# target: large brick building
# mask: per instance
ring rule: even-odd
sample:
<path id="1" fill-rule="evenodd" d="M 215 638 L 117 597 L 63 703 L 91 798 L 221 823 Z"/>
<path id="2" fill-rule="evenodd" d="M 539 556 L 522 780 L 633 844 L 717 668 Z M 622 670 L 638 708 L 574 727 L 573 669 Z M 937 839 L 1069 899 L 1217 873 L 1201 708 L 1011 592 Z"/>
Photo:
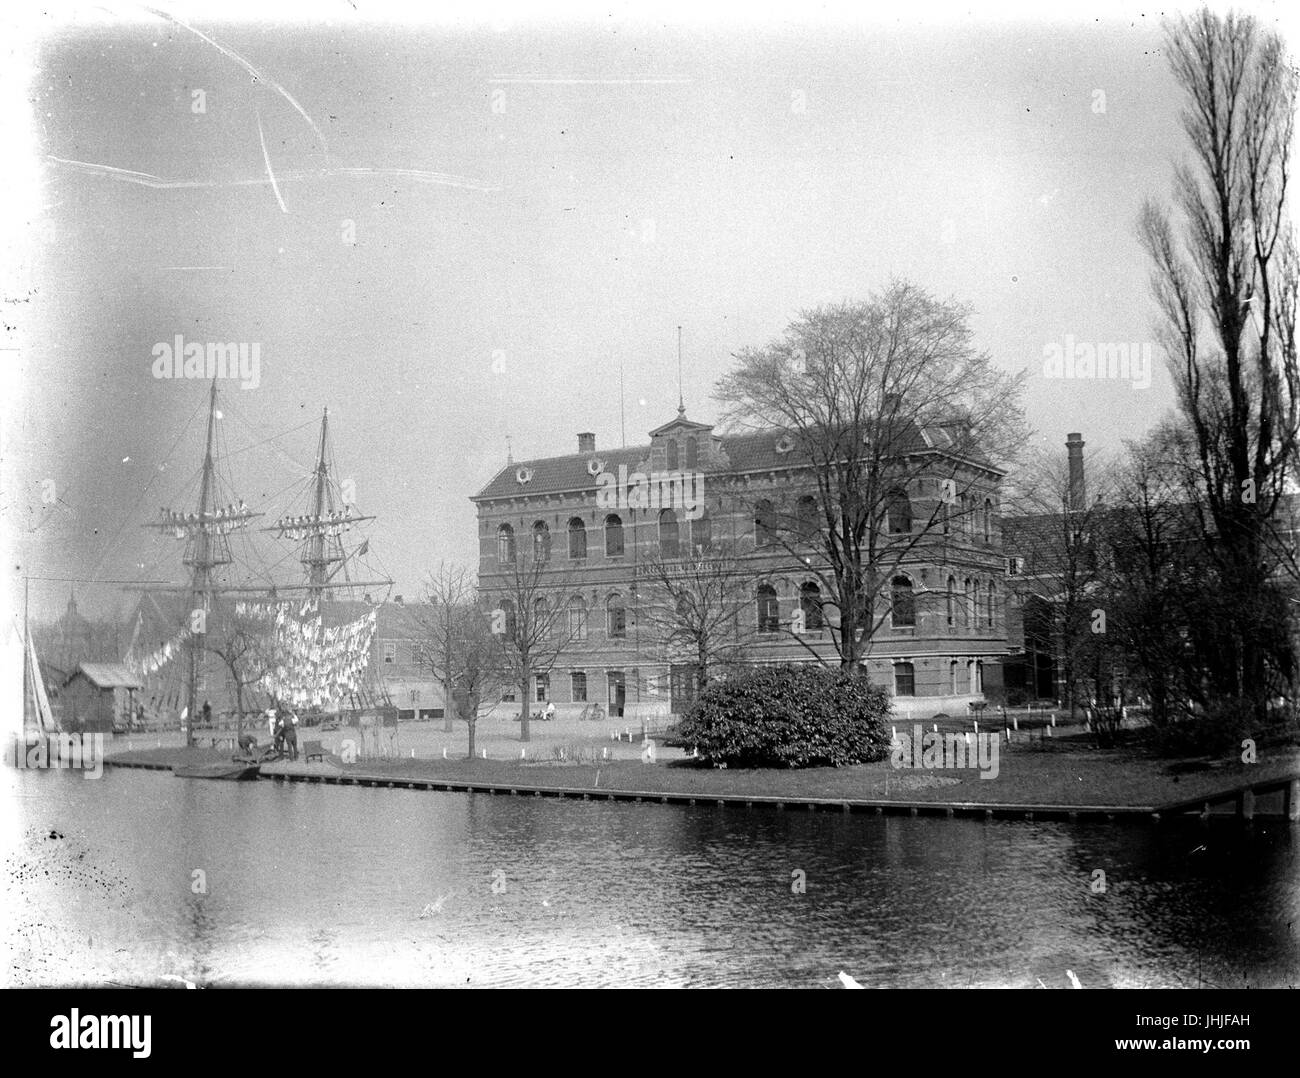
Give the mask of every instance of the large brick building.
<path id="1" fill-rule="evenodd" d="M 817 515 L 813 471 L 781 430 L 724 436 L 680 413 L 651 433 L 648 445 L 598 451 L 593 434 L 578 434 L 578 453 L 509 463 L 472 499 L 477 507 L 480 591 L 494 602 L 510 593 L 515 552 L 525 558 L 544 551 L 554 593 L 547 600 L 570 608 L 578 628 L 550 668 L 532 677 L 530 707 L 552 700 L 561 712 L 598 702 L 614 716 L 636 717 L 679 711 L 691 694 L 686 669 L 664 647 L 662 630 L 645 611 L 644 563 L 724 539 L 751 580 L 751 600 L 744 608 L 747 662 L 838 660 L 828 623 L 835 625 L 833 609 L 818 615 L 825 596 L 795 547 L 773 541 L 768 519 Z M 870 642 L 864 662 L 874 680 L 891 688 L 899 714 L 920 716 L 961 711 L 1001 686 L 1001 660 L 1006 651 L 1004 607 L 1006 569 L 998 510 L 1002 472 L 977 454 L 956 452 L 959 439 L 947 428 L 911 428 L 899 443 L 911 463 L 906 489 L 890 511 L 889 528 L 919 536 L 891 575 L 885 598 L 891 612 Z M 687 509 L 622 496 L 639 475 L 684 474 Z M 945 480 L 956 476 L 961 512 L 944 510 Z M 610 507 L 610 477 L 617 477 L 618 507 Z M 805 633 L 794 635 L 796 612 L 803 610 Z"/>

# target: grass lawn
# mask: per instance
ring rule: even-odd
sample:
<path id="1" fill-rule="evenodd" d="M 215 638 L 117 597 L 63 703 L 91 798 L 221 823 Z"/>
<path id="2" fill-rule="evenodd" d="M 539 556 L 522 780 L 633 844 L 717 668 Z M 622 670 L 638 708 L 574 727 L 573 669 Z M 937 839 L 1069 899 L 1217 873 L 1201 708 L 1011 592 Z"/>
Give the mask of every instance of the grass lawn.
<path id="1" fill-rule="evenodd" d="M 1000 744 L 998 777 L 984 780 L 977 770 L 896 770 L 889 761 L 849 767 L 778 770 L 715 769 L 685 758 L 646 764 L 637 759 L 575 764 L 554 761 L 482 759 L 370 759 L 347 765 L 332 757 L 327 764 L 270 764 L 263 773 L 280 769 L 322 768 L 368 776 L 489 782 L 546 788 L 578 788 L 708 797 L 721 795 L 924 802 L 1154 806 L 1209 795 L 1245 782 L 1300 775 L 1300 747 L 1295 745 L 1261 746 L 1258 764 L 1245 765 L 1236 758 L 1187 764 L 1157 758 L 1130 748 L 1099 751 L 1078 738 Z M 148 748 L 112 754 L 109 759 L 170 764 L 229 758 L 222 751 Z"/>

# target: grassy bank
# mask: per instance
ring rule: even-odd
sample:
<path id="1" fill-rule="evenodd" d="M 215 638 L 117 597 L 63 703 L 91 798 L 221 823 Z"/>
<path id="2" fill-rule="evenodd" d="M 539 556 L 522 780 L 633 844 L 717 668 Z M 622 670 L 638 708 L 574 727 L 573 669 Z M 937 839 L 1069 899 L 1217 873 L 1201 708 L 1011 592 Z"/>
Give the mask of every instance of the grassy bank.
<path id="1" fill-rule="evenodd" d="M 511 760 L 371 759 L 345 765 L 335 756 L 323 764 L 274 764 L 263 771 L 320 769 L 336 773 L 386 777 L 394 781 L 426 779 L 510 784 L 547 789 L 576 788 L 664 795 L 773 797 L 979 804 L 1063 804 L 1085 806 L 1153 806 L 1207 796 L 1243 783 L 1300 775 L 1300 748 L 1293 745 L 1261 750 L 1259 762 L 1249 766 L 1236 759 L 1175 764 L 1128 750 L 1104 751 L 1061 741 L 1002 746 L 997 777 L 984 780 L 976 770 L 896 770 L 888 761 L 839 769 L 773 770 L 714 769 L 686 760 L 648 764 L 627 760 L 581 764 Z M 177 763 L 229 760 L 229 753 L 204 749 L 137 749 L 110 755 L 108 763 L 116 761 L 171 766 Z"/>

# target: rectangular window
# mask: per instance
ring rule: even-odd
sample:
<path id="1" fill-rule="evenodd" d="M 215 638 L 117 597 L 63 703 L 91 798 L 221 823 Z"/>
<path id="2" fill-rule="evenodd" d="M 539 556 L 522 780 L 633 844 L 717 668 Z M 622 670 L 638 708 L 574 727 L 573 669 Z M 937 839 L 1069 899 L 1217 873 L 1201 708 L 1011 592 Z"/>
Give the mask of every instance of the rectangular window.
<path id="1" fill-rule="evenodd" d="M 915 678 L 914 665 L 909 662 L 894 663 L 895 689 L 895 696 L 915 696 Z"/>
<path id="2" fill-rule="evenodd" d="M 549 686 L 549 675 L 543 674 L 536 676 L 535 683 L 535 700 L 538 702 L 546 702 L 548 698 Z"/>
<path id="3" fill-rule="evenodd" d="M 585 672 L 576 672 L 571 674 L 572 698 L 573 702 L 587 702 L 587 677 Z"/>
<path id="4" fill-rule="evenodd" d="M 383 644 L 383 662 L 386 664 L 395 664 L 397 655 L 397 645 L 395 641 L 385 641 Z"/>

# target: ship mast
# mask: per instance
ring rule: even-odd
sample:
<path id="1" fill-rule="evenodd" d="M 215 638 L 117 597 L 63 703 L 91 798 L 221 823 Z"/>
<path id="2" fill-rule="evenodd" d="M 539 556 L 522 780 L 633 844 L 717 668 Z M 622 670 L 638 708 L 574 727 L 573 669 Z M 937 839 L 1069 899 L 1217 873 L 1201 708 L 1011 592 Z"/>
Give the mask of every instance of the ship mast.
<path id="1" fill-rule="evenodd" d="M 281 517 L 270 527 L 263 530 L 303 541 L 300 561 L 306 571 L 305 587 L 307 599 L 313 602 L 320 600 L 332 589 L 340 587 L 391 586 L 392 580 L 351 581 L 347 579 L 347 562 L 359 552 L 347 553 L 341 536 L 354 525 L 376 519 L 372 516 L 358 514 L 346 492 L 336 507 L 335 486 L 330 473 L 329 454 L 329 413 L 326 407 L 322 416 L 316 461 L 313 471 L 309 510 L 306 515 Z M 345 578 L 340 584 L 333 581 L 341 571 Z"/>
<path id="2" fill-rule="evenodd" d="M 332 559 L 327 557 L 324 530 L 316 528 L 308 541 L 307 555 L 304 559 L 308 567 L 309 599 L 319 600 L 327 577 L 328 567 Z M 328 424 L 328 406 L 323 411 L 315 473 L 314 518 L 319 522 L 324 511 L 328 487 L 328 465 L 326 459 Z"/>
<path id="3" fill-rule="evenodd" d="M 193 620 L 197 611 L 202 610 L 204 622 L 210 605 L 209 590 L 213 567 L 230 562 L 228 544 L 222 544 L 225 557 L 214 559 L 211 538 L 208 528 L 200 526 L 195 533 L 193 558 L 188 560 L 192 567 L 191 590 L 191 631 L 195 628 Z M 192 632 L 187 641 L 187 676 L 186 685 L 187 707 L 186 738 L 187 747 L 193 746 L 197 705 L 199 653 L 200 649 L 199 634 Z M 200 490 L 198 513 L 200 522 L 207 517 L 214 469 L 213 444 L 216 404 L 216 378 L 211 385 L 204 461 Z"/>
<path id="4" fill-rule="evenodd" d="M 218 590 L 213 571 L 233 561 L 227 536 L 230 531 L 247 526 L 249 520 L 262 515 L 249 509 L 241 500 L 238 505 L 218 506 L 213 505 L 218 488 L 214 452 L 217 387 L 215 377 L 210 388 L 204 459 L 202 469 L 197 514 L 180 514 L 164 509 L 160 521 L 145 526 L 175 533 L 177 538 L 187 540 L 182 563 L 192 569 L 188 588 L 189 604 L 186 643 L 186 745 L 194 744 L 200 662 L 207 615 L 214 606 L 213 597 Z"/>

